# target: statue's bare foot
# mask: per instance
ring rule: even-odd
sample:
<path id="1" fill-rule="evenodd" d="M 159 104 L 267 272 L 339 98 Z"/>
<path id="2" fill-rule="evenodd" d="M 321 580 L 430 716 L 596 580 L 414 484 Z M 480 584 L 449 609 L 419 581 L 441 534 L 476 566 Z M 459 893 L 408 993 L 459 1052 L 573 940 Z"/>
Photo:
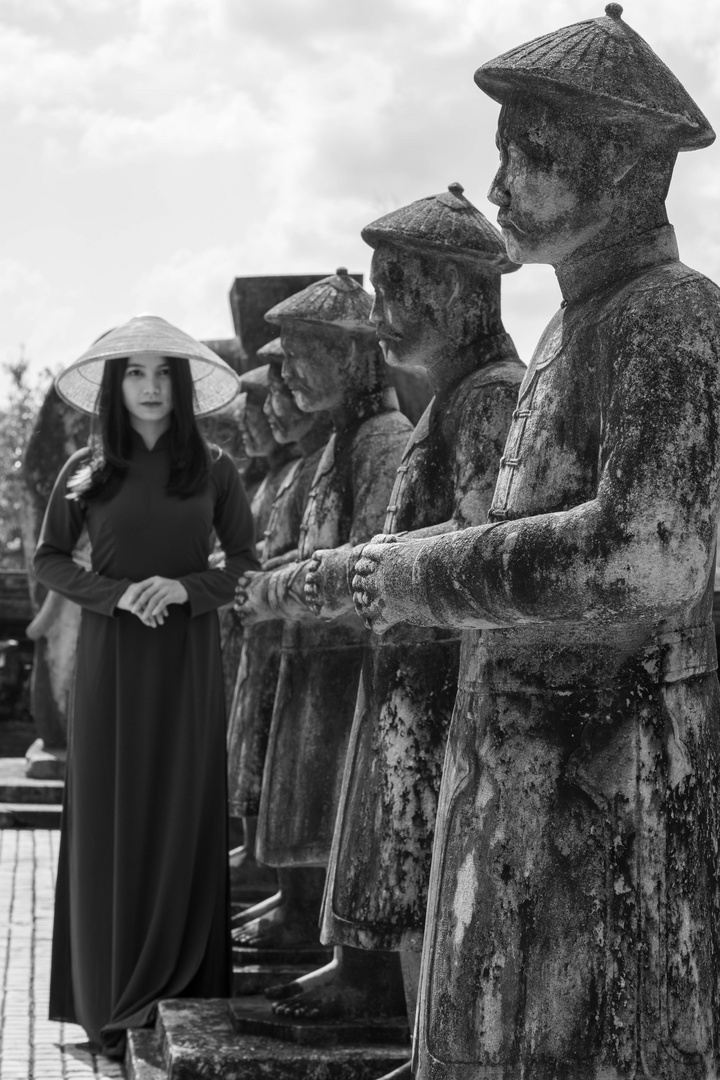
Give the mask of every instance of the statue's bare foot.
<path id="1" fill-rule="evenodd" d="M 233 945 L 241 947 L 264 949 L 290 949 L 319 947 L 317 926 L 313 923 L 309 925 L 306 920 L 299 920 L 296 912 L 291 911 L 281 898 L 278 902 L 256 917 L 246 919 L 242 924 L 235 926 L 231 933 Z M 255 909 L 248 909 L 256 911 L 262 905 L 255 905 Z"/>
<path id="2" fill-rule="evenodd" d="M 362 953 L 358 950 L 338 949 L 331 963 L 288 984 L 268 988 L 264 994 L 274 1001 L 273 1010 L 280 1017 L 314 1020 L 322 1019 L 367 1017 L 376 1018 L 405 1015 L 405 1001 L 399 965 L 388 959 L 388 954 Z"/>
<path id="3" fill-rule="evenodd" d="M 235 914 L 232 918 L 233 935 L 237 927 L 244 926 L 249 923 L 268 913 L 282 902 L 282 892 L 277 892 L 276 894 L 247 908 L 243 911 Z"/>
<path id="4" fill-rule="evenodd" d="M 229 853 L 229 865 L 231 870 L 236 870 L 243 866 L 246 862 L 254 860 L 250 851 L 244 844 L 233 849 Z"/>

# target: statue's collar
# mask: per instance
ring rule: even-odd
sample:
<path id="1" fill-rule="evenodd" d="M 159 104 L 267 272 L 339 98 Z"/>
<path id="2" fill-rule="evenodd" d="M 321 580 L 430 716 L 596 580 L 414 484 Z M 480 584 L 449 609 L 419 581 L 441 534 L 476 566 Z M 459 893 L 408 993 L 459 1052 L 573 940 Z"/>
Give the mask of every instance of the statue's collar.
<path id="1" fill-rule="evenodd" d="M 635 237 L 623 240 L 606 248 L 572 260 L 556 268 L 556 273 L 565 302 L 572 302 L 586 299 L 611 287 L 618 287 L 626 280 L 647 269 L 678 260 L 678 249 L 673 227 L 667 224 Z"/>

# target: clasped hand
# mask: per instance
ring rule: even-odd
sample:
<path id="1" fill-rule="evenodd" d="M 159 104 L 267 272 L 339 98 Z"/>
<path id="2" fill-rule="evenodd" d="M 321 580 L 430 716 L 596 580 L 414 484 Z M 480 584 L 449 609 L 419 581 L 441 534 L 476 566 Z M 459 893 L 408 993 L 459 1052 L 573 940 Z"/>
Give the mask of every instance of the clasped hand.
<path id="1" fill-rule="evenodd" d="M 395 545 L 402 541 L 402 534 L 380 534 L 373 537 L 369 544 L 364 546 L 361 556 L 355 564 L 352 580 L 353 602 L 357 612 L 367 628 L 381 634 L 402 619 L 402 612 L 392 610 L 385 579 L 385 570 L 388 551 L 393 549 L 387 545 Z"/>
<path id="2" fill-rule="evenodd" d="M 184 604 L 188 599 L 188 592 L 179 580 L 165 578 L 156 575 L 128 587 L 117 604 L 117 608 L 133 613 L 147 626 L 154 628 L 163 624 L 167 616 L 169 604 Z"/>
<path id="3" fill-rule="evenodd" d="M 273 613 L 268 610 L 267 597 L 267 574 L 260 571 L 249 571 L 239 577 L 236 588 L 233 609 L 239 620 L 246 627 L 271 617 Z"/>

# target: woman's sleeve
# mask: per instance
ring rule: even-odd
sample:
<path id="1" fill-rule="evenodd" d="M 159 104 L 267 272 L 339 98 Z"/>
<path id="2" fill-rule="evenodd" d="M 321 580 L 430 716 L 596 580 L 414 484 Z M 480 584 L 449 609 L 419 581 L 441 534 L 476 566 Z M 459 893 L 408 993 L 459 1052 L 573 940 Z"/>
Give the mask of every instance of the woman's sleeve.
<path id="1" fill-rule="evenodd" d="M 131 583 L 129 579 L 118 580 L 84 569 L 74 561 L 72 555 L 85 523 L 84 510 L 78 501 L 67 499 L 67 481 L 87 454 L 87 450 L 81 450 L 71 457 L 59 475 L 52 492 L 45 515 L 34 559 L 34 567 L 38 580 L 44 585 L 84 608 L 109 616 L 113 616 L 117 602 Z"/>
<path id="2" fill-rule="evenodd" d="M 238 577 L 247 571 L 260 570 L 260 564 L 256 555 L 254 539 L 254 524 L 249 504 L 238 471 L 229 457 L 223 454 L 213 465 L 212 480 L 215 492 L 214 528 L 225 555 L 225 566 L 189 574 L 179 579 L 187 590 L 191 613 L 194 616 L 219 608 L 233 601 Z"/>

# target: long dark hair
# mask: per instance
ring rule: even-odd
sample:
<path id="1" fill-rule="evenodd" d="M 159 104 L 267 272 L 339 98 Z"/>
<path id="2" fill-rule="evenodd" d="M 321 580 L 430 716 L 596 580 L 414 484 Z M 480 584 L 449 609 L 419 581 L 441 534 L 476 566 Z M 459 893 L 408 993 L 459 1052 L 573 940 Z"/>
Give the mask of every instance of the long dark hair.
<path id="1" fill-rule="evenodd" d="M 123 402 L 122 385 L 129 357 L 111 358 L 105 362 L 98 400 L 100 445 L 94 448 L 89 459 L 82 464 L 68 483 L 70 496 L 85 500 L 113 498 L 128 471 L 132 454 L 132 430 L 129 414 Z M 190 364 L 187 358 L 168 358 L 172 395 L 172 411 L 170 415 L 170 472 L 166 489 L 168 494 L 186 498 L 203 490 L 208 481 L 211 459 L 210 449 L 198 428 L 193 408 L 194 393 Z"/>

